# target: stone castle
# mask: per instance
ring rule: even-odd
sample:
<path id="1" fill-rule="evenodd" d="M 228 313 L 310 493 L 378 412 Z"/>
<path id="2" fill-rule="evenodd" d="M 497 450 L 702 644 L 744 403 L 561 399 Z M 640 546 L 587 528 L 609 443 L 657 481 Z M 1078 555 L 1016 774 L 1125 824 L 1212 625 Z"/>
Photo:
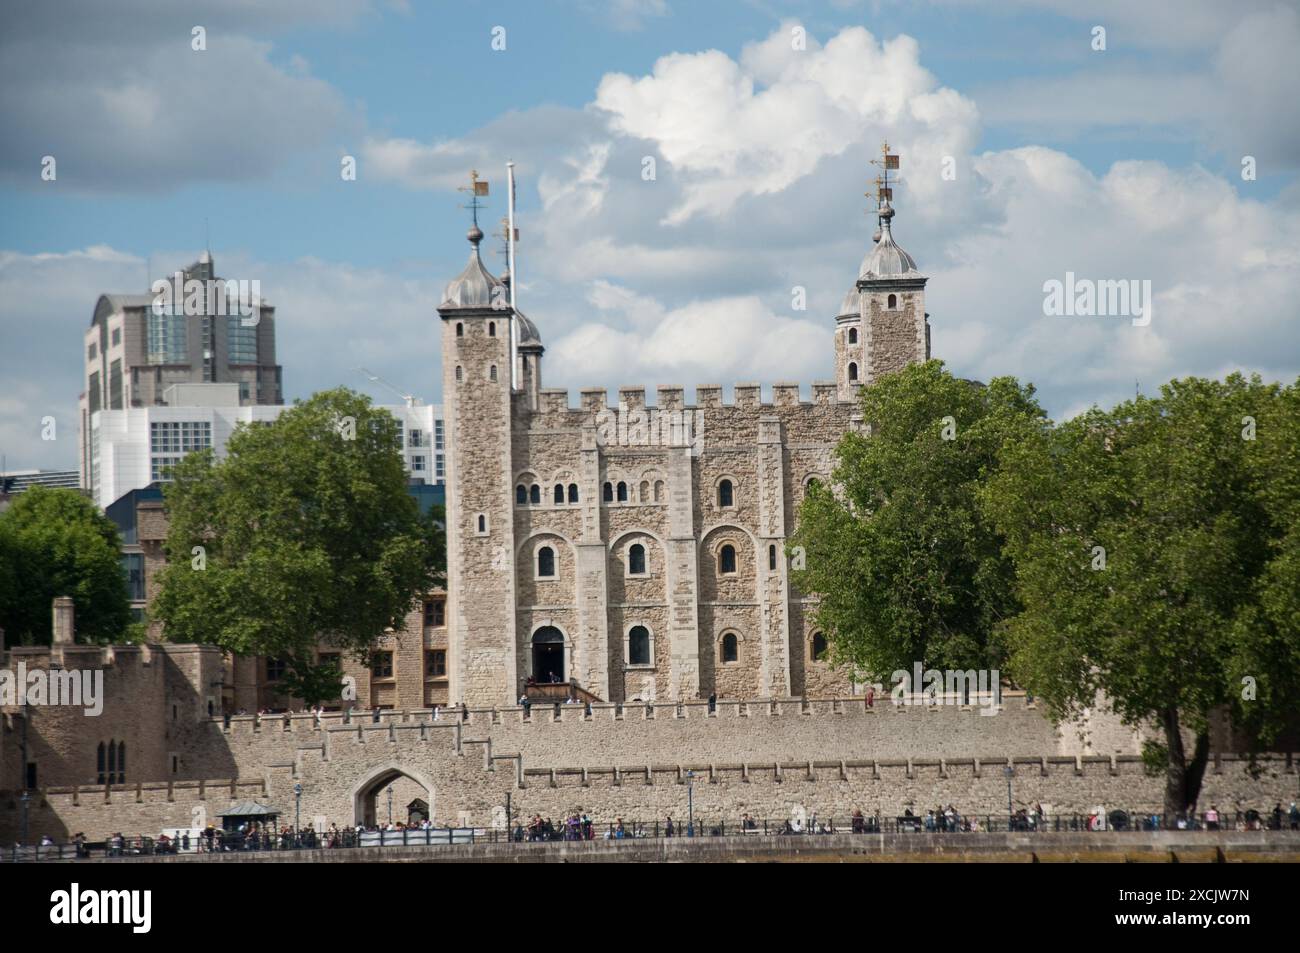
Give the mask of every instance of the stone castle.
<path id="1" fill-rule="evenodd" d="M 609 407 L 605 388 L 582 389 L 576 408 L 565 391 L 542 388 L 543 345 L 534 323 L 517 313 L 518 341 L 513 343 L 506 281 L 489 274 L 478 253 L 483 232 L 472 227 L 468 266 L 448 286 L 438 312 L 441 319 L 444 409 L 448 434 L 448 623 L 450 696 L 475 706 L 512 703 L 529 681 L 571 680 L 601 700 L 786 697 L 848 693 L 849 680 L 824 662 L 825 639 L 816 629 L 809 600 L 791 589 L 785 545 L 809 483 L 829 478 L 834 447 L 845 432 L 862 426 L 857 392 L 879 377 L 930 356 L 925 276 L 892 236 L 893 208 L 886 198 L 879 209 L 880 231 L 833 323 L 835 381 L 813 382 L 810 401 L 802 399 L 799 384 L 775 384 L 772 403 L 762 402 L 759 384 L 736 384 L 731 404 L 717 385 L 697 385 L 691 406 L 682 386 L 659 386 L 651 407 L 644 388 L 619 388 L 617 407 Z"/>
<path id="2" fill-rule="evenodd" d="M 814 383 L 807 402 L 796 384 L 777 384 L 767 404 L 757 384 L 737 384 L 729 404 L 718 386 L 696 386 L 693 406 L 680 386 L 660 386 L 652 408 L 642 388 L 621 388 L 613 408 L 604 389 L 584 389 L 575 408 L 565 392 L 541 388 L 542 341 L 534 323 L 505 304 L 509 278 L 490 275 L 478 255 L 482 232 L 471 228 L 469 264 L 448 286 L 440 306 L 448 467 L 448 576 L 446 593 L 434 593 L 378 646 L 381 662 L 368 669 L 340 659 L 357 683 L 356 705 L 318 714 L 238 714 L 278 706 L 265 659 L 230 659 L 214 647 L 164 644 L 108 648 L 76 645 L 71 601 L 56 600 L 53 647 L 13 648 L 0 656 L 0 669 L 105 670 L 105 710 L 96 718 L 70 707 L 0 707 L 0 843 L 19 835 L 25 792 L 30 836 L 145 834 L 206 824 L 234 802 L 255 799 L 312 825 L 433 819 L 437 824 L 504 827 L 507 799 L 522 814 L 585 811 L 600 821 L 684 816 L 689 784 L 698 815 L 733 821 L 743 812 L 769 819 L 845 816 L 855 808 L 888 816 L 942 802 L 971 813 L 1004 813 L 1011 769 L 1017 805 L 1041 803 L 1055 815 L 1105 808 L 1159 810 L 1164 780 L 1144 771 L 1140 736 L 1100 709 L 1073 725 L 1054 726 L 1022 692 L 1003 692 L 989 718 L 986 698 L 931 706 L 869 703 L 845 673 L 830 668 L 809 599 L 791 589 L 785 544 L 809 482 L 828 479 L 837 440 L 862 424 L 856 396 L 863 385 L 930 355 L 924 276 L 892 237 L 893 207 L 880 203 L 880 232 L 834 322 L 835 381 Z M 1298 796 L 1293 755 L 1267 755 L 1252 764 L 1219 731 L 1201 799 L 1225 810 L 1266 807 Z M 138 544 L 155 569 L 166 527 L 160 503 L 141 502 Z M 567 682 L 589 703 L 516 705 L 532 684 Z"/>

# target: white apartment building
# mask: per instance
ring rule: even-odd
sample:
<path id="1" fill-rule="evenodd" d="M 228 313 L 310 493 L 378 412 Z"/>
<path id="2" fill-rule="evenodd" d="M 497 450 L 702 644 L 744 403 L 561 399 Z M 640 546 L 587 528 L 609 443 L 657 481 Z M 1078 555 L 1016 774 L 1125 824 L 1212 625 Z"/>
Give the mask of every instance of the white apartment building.
<path id="1" fill-rule="evenodd" d="M 286 409 L 284 405 L 240 405 L 238 383 L 174 385 L 166 390 L 165 404 L 98 411 L 90 416 L 88 487 L 97 506 L 104 509 L 130 491 L 170 480 L 169 470 L 190 451 L 212 447 L 219 458 L 224 455 L 226 444 L 238 423 L 273 420 Z M 401 446 L 410 478 L 434 485 L 445 482 L 444 432 L 440 406 L 413 402 L 409 405 L 380 405 L 402 424 Z"/>

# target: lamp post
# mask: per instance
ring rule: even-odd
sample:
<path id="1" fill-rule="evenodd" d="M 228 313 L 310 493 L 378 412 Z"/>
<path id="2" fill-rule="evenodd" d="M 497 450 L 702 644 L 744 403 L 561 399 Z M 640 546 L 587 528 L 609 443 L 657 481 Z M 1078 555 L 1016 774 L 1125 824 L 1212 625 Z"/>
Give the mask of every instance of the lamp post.
<path id="1" fill-rule="evenodd" d="M 295 802 L 295 842 L 297 842 L 301 826 L 300 821 L 300 815 L 301 799 L 303 788 L 300 782 L 294 785 Z"/>
<path id="2" fill-rule="evenodd" d="M 30 793 L 25 787 L 20 796 L 22 808 L 22 825 L 20 847 L 24 849 L 28 836 L 28 810 L 30 798 Z"/>
<path id="3" fill-rule="evenodd" d="M 392 811 L 393 789 L 393 785 L 390 783 L 387 790 L 388 800 L 388 824 L 392 826 Z"/>
<path id="4" fill-rule="evenodd" d="M 693 822 L 693 782 L 695 775 L 693 771 L 689 770 L 684 774 L 688 785 L 688 818 L 687 837 L 694 837 Z"/>
<path id="5" fill-rule="evenodd" d="M 28 722 L 30 718 L 30 705 L 24 690 L 22 731 L 21 738 L 21 750 L 22 792 L 20 796 L 22 810 L 20 847 L 25 848 L 29 830 L 29 813 L 30 793 L 29 788 L 28 733 Z"/>
<path id="6" fill-rule="evenodd" d="M 1012 765 L 1008 763 L 1003 770 L 1007 781 L 1008 805 L 1008 831 L 1012 830 L 1013 817 L 1012 794 L 1012 778 L 1014 774 Z"/>

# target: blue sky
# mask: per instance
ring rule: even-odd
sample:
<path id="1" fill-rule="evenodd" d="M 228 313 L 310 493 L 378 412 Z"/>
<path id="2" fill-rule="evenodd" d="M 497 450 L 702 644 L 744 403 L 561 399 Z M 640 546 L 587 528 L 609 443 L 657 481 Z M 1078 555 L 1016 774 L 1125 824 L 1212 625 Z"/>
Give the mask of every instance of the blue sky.
<path id="1" fill-rule="evenodd" d="M 28 10 L 7 6 L 0 19 L 0 345 L 0 447 L 10 466 L 74 466 L 80 340 L 98 292 L 143 292 L 146 279 L 190 262 L 209 239 L 222 275 L 259 278 L 278 315 L 279 352 L 289 398 L 342 383 L 391 399 L 351 369 L 359 362 L 429 400 L 439 399 L 435 314 L 441 286 L 463 266 L 466 217 L 453 186 L 475 165 L 495 186 L 486 221 L 501 216 L 505 159 L 520 162 L 521 302 L 548 344 L 544 383 L 559 386 L 794 380 L 829 378 L 834 311 L 869 246 L 868 160 L 885 134 L 904 155 L 895 234 L 929 276 L 935 354 L 969 377 L 1014 374 L 1034 381 L 1057 417 L 1184 375 L 1243 369 L 1292 380 L 1300 364 L 1296 324 L 1300 88 L 1294 67 L 1300 24 L 1295 2 L 1075 3 L 1065 0 L 833 2 L 388 3 L 362 0 L 202 3 L 55 3 Z M 1041 314 L 1041 283 L 1066 272 L 1153 281 L 1158 304 L 1156 325 L 1142 336 L 1111 318 L 1064 325 Z M 39 419 L 54 413 L 69 440 L 41 442 Z M 955 158 L 957 181 L 938 184 L 940 157 Z M 791 313 L 790 289 L 808 288 L 808 312 Z M 43 155 L 58 158 L 57 182 L 39 180 Z M 342 155 L 358 157 L 357 181 L 340 180 Z M 639 179 L 642 157 L 658 161 L 657 182 Z M 207 51 L 189 48 L 193 25 L 207 29 Z M 1241 179 L 1242 155 L 1256 157 L 1258 179 Z M 493 26 L 506 27 L 506 50 L 491 49 Z M 807 31 L 807 50 L 791 51 L 793 28 Z M 1106 50 L 1093 50 L 1091 30 L 1106 27 Z"/>

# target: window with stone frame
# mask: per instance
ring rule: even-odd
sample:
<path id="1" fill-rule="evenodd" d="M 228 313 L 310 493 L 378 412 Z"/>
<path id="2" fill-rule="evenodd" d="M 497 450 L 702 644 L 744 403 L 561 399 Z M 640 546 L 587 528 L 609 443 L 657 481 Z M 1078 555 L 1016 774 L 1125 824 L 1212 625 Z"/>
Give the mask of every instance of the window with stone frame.
<path id="1" fill-rule="evenodd" d="M 646 551 L 645 546 L 639 543 L 635 543 L 628 548 L 628 575 L 638 576 L 647 574 L 647 570 Z"/>
<path id="2" fill-rule="evenodd" d="M 538 550 L 537 559 L 537 572 L 536 574 L 538 578 L 553 578 L 556 576 L 555 555 L 554 549 L 549 546 L 543 546 Z"/>
<path id="3" fill-rule="evenodd" d="M 287 674 L 288 668 L 287 661 L 281 657 L 267 657 L 265 661 L 266 680 L 271 683 L 280 681 Z"/>
<path id="4" fill-rule="evenodd" d="M 720 653 L 721 661 L 725 664 L 735 663 L 739 661 L 739 653 L 738 649 L 739 641 L 738 636 L 734 633 L 728 632 L 723 635 L 720 646 Z"/>
<path id="5" fill-rule="evenodd" d="M 737 560 L 735 547 L 730 544 L 724 544 L 719 551 L 719 573 L 727 575 L 737 574 Z"/>
<path id="6" fill-rule="evenodd" d="M 426 650 L 426 677 L 433 678 L 445 678 L 447 674 L 446 653 L 445 649 Z"/>
<path id="7" fill-rule="evenodd" d="M 718 507 L 727 508 L 734 506 L 734 489 L 731 479 L 723 479 L 718 484 Z"/>
<path id="8" fill-rule="evenodd" d="M 425 602 L 424 607 L 424 625 L 427 627 L 440 627 L 445 625 L 445 602 L 442 600 L 430 600 Z"/>
<path id="9" fill-rule="evenodd" d="M 631 628 L 628 635 L 628 665 L 651 665 L 651 646 L 649 629 L 644 626 L 638 625 Z"/>
<path id="10" fill-rule="evenodd" d="M 376 651 L 372 658 L 372 677 L 385 679 L 394 677 L 394 653 L 390 651 Z"/>
<path id="11" fill-rule="evenodd" d="M 825 635 L 821 632 L 815 632 L 812 636 L 810 642 L 810 659 L 815 662 L 824 660 L 827 652 L 828 644 Z"/>

